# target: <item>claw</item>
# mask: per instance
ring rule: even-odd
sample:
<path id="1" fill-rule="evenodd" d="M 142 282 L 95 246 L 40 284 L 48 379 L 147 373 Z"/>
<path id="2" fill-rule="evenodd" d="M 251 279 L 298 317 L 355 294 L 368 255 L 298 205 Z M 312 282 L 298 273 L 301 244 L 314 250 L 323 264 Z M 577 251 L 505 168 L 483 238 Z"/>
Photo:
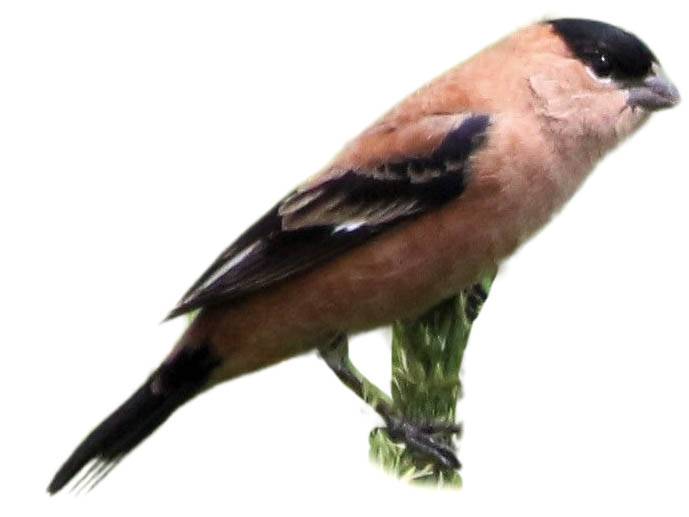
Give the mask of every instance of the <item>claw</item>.
<path id="1" fill-rule="evenodd" d="M 462 425 L 458 423 L 452 423 L 439 422 L 435 423 L 419 425 L 418 428 L 423 433 L 432 435 L 439 434 L 457 435 L 461 436 L 463 429 Z"/>
<path id="2" fill-rule="evenodd" d="M 387 418 L 386 423 L 386 429 L 392 440 L 405 443 L 411 449 L 425 456 L 431 457 L 439 464 L 448 469 L 460 469 L 461 465 L 453 449 L 449 446 L 438 441 L 433 435 L 441 433 L 453 433 L 461 432 L 461 426 L 454 424 L 439 423 L 435 424 L 416 425 L 404 420 L 396 418 Z"/>

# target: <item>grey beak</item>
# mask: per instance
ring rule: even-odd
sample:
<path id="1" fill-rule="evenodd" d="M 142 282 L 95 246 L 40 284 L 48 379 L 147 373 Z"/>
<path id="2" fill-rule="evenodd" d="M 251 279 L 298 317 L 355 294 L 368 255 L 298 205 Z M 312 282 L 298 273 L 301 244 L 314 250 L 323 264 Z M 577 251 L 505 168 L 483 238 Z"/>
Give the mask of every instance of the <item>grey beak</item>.
<path id="1" fill-rule="evenodd" d="M 654 74 L 647 77 L 643 82 L 641 86 L 635 86 L 629 89 L 627 104 L 633 107 L 640 107 L 650 111 L 655 111 L 672 107 L 679 103 L 680 99 L 680 95 L 678 90 L 674 84 L 664 75 L 659 67 L 654 67 Z"/>

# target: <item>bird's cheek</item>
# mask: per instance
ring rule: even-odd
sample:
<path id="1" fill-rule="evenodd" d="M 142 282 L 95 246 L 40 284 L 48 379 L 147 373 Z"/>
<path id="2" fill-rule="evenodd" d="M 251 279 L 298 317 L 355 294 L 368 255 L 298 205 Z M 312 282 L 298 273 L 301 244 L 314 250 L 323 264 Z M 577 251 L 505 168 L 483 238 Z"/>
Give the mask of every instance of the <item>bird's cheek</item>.
<path id="1" fill-rule="evenodd" d="M 611 93 L 607 102 L 609 114 L 614 121 L 614 130 L 617 141 L 622 140 L 637 130 L 649 117 L 649 111 L 628 105 L 626 93 L 622 91 Z"/>
<path id="2" fill-rule="evenodd" d="M 535 100 L 535 106 L 536 112 L 540 115 L 551 119 L 558 120 L 569 117 L 570 108 L 568 100 L 572 98 L 567 92 L 562 82 L 558 80 L 548 76 L 540 74 L 533 74 L 528 80 L 530 89 Z"/>
<path id="3" fill-rule="evenodd" d="M 628 108 L 624 93 L 616 89 L 604 91 L 592 92 L 585 96 L 582 95 L 579 107 L 579 112 L 584 119 L 584 124 L 587 129 L 587 133 L 602 145 L 602 151 L 606 151 L 618 143 L 620 139 L 625 137 L 637 127 L 639 115 Z"/>
<path id="4" fill-rule="evenodd" d="M 621 110 L 616 122 L 615 129 L 618 140 L 621 140 L 637 130 L 640 126 L 648 120 L 650 114 L 646 110 L 630 108 Z"/>

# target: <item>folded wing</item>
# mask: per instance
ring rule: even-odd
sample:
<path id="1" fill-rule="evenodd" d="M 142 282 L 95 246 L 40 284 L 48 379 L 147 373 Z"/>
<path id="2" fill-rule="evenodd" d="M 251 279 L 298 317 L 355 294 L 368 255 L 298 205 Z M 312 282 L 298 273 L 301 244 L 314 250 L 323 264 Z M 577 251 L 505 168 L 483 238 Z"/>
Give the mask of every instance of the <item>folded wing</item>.
<path id="1" fill-rule="evenodd" d="M 490 124 L 490 117 L 480 114 L 457 114 L 428 117 L 416 122 L 366 133 L 323 173 L 288 195 L 236 240 L 192 286 L 167 318 L 172 318 L 201 307 L 227 303 L 314 268 L 368 241 L 383 232 L 404 222 L 439 208 L 462 194 L 469 179 L 470 158 L 484 140 Z"/>

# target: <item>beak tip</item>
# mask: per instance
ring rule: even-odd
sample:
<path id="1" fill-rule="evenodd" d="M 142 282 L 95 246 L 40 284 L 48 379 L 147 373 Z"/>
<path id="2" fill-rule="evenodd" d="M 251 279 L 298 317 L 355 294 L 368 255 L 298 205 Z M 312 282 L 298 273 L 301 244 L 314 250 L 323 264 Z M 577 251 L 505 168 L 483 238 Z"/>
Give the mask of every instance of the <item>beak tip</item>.
<path id="1" fill-rule="evenodd" d="M 674 89 L 673 93 L 672 104 L 673 106 L 678 105 L 681 101 L 681 96 L 678 89 L 673 85 L 673 89 Z"/>
<path id="2" fill-rule="evenodd" d="M 656 93 L 663 98 L 667 100 L 668 107 L 672 107 L 676 105 L 681 101 L 681 97 L 678 89 L 673 83 L 667 80 L 662 83 L 662 87 L 657 90 Z"/>
<path id="3" fill-rule="evenodd" d="M 628 103 L 633 106 L 637 106 L 652 111 L 671 108 L 680 103 L 681 97 L 678 88 L 668 79 L 662 75 L 653 75 L 644 81 L 643 86 L 637 87 L 630 90 Z"/>

